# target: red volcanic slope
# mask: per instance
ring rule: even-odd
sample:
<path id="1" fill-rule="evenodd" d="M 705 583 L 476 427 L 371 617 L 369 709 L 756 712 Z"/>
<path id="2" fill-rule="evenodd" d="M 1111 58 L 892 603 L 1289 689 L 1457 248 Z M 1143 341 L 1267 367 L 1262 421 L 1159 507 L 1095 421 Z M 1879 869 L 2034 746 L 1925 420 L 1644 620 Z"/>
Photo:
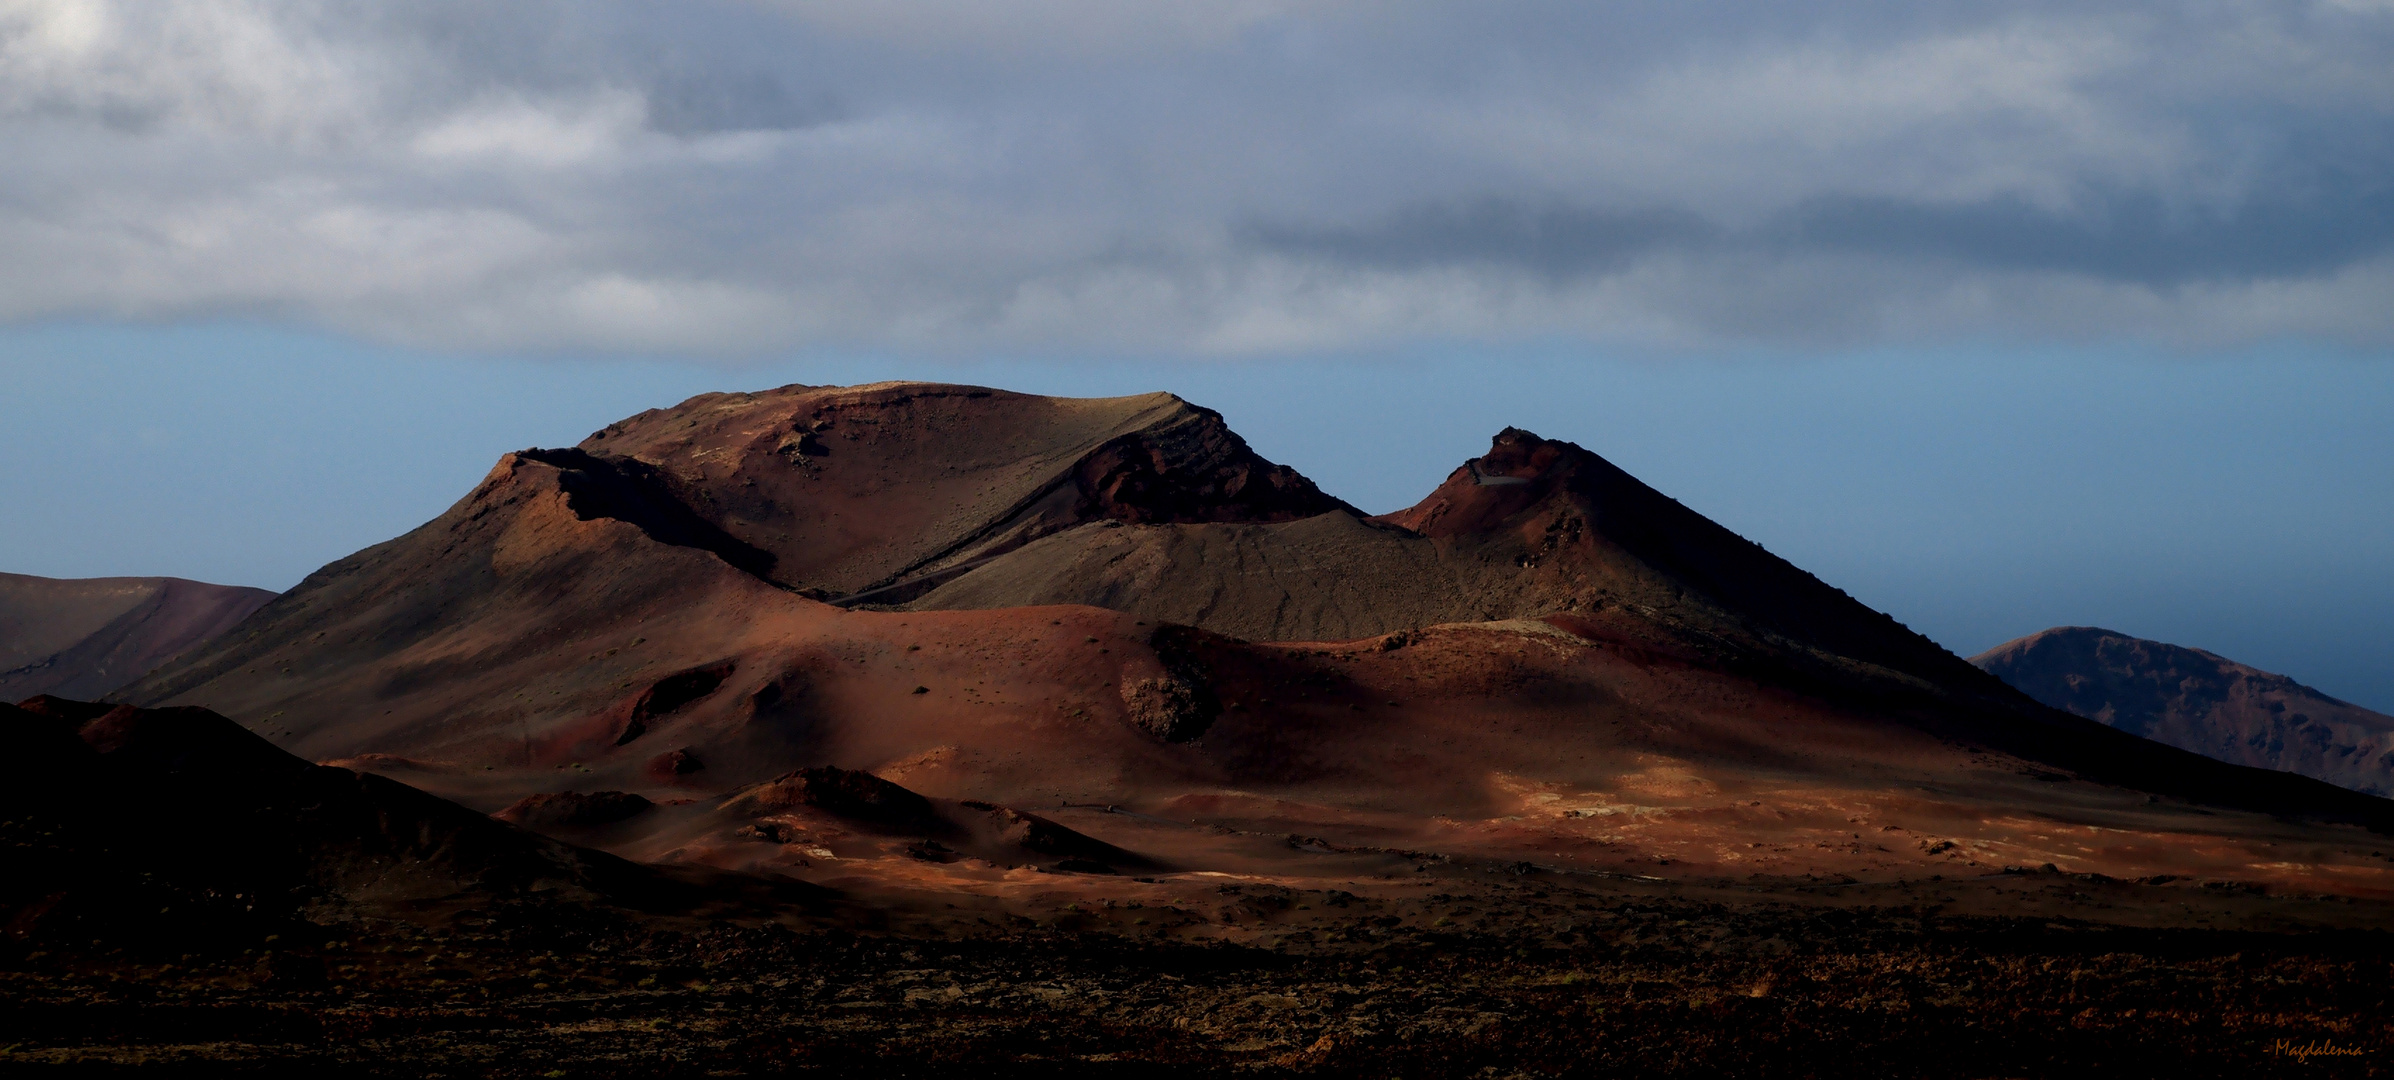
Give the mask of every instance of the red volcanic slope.
<path id="1" fill-rule="evenodd" d="M 96 698 L 135 680 L 163 662 L 227 630 L 275 597 L 270 591 L 168 578 L 55 579 L 0 573 L 0 701 L 47 693 Z"/>
<path id="2" fill-rule="evenodd" d="M 1210 414 L 1164 395 L 1083 402 L 910 384 L 708 396 L 610 428 L 576 450 L 510 454 L 469 497 L 421 529 L 328 566 L 224 639 L 134 688 L 137 701 L 210 704 L 308 757 L 351 760 L 492 812 L 541 794 L 626 792 L 656 809 L 559 828 L 631 857 L 953 889 L 1029 888 L 1004 867 L 1064 826 L 1166 868 L 1349 876 L 1390 851 L 1432 851 L 1694 875 L 1835 873 L 1897 875 L 2042 862 L 2121 875 L 2260 873 L 2325 891 L 2387 891 L 2386 871 L 2338 821 L 2394 828 L 2386 803 L 2297 778 L 2225 766 L 2047 709 L 1577 448 L 1511 430 L 1412 511 L 1371 522 L 1249 451 Z M 906 832 L 797 801 L 756 798 L 797 771 L 831 767 L 875 773 L 939 808 Z M 1343 642 L 1242 641 L 1208 632 L 1258 624 L 1366 627 Z M 974 584 L 1067 590 L 1001 608 L 950 602 Z M 1095 556 L 1125 536 L 1118 577 Z"/>
<path id="3" fill-rule="evenodd" d="M 2284 676 L 2258 670 L 2214 654 L 2089 627 L 2058 627 L 2007 642 L 1970 660 L 2043 703 L 2136 735 L 2232 763 L 2301 774 L 2379 796 L 2394 795 L 2394 718 L 2338 700 Z"/>

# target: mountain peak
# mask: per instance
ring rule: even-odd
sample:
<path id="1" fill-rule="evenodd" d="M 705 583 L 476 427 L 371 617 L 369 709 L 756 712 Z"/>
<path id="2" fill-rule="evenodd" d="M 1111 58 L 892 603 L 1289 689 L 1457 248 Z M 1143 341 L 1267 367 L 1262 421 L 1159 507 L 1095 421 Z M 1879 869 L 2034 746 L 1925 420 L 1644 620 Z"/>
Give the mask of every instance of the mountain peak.
<path id="1" fill-rule="evenodd" d="M 1586 463 L 1611 468 L 1602 458 L 1572 443 L 1546 439 L 1526 430 L 1508 426 L 1493 437 L 1488 453 L 1464 462 L 1436 489 L 1416 505 L 1377 519 L 1426 536 L 1452 536 L 1489 531 L 1525 509 L 1543 502 Z"/>

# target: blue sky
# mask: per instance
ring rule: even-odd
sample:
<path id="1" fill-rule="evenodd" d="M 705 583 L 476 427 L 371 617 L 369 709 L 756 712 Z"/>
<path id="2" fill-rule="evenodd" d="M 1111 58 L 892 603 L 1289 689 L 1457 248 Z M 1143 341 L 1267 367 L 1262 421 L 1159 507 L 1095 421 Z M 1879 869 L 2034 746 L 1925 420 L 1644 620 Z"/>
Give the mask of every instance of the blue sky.
<path id="1" fill-rule="evenodd" d="M 2049 625 L 2088 624 L 2210 649 L 2382 710 L 2394 710 L 2394 423 L 2394 362 L 2320 348 L 2202 357 L 2113 349 L 1888 350 L 1700 359 L 1607 354 L 1584 347 L 1423 346 L 1401 354 L 1127 362 L 826 357 L 729 364 L 646 359 L 438 354 L 250 323 L 159 328 L 91 326 L 0 333 L 0 506 L 0 568 L 47 575 L 167 574 L 285 589 L 317 566 L 436 516 L 509 449 L 571 443 L 613 419 L 710 390 L 923 377 L 1077 396 L 1169 390 L 1219 410 L 1261 451 L 1375 513 L 1411 504 L 1507 423 L 1586 445 L 1684 502 L 1964 654 Z"/>
<path id="2" fill-rule="evenodd" d="M 0 568 L 44 574 L 172 574 L 273 586 L 437 514 L 506 449 L 571 442 L 604 422 L 704 390 L 913 376 L 1079 395 L 1170 389 L 1220 409 L 1264 451 L 1375 511 L 1406 504 L 1508 422 L 1574 440 L 1965 653 L 2055 623 L 2089 623 L 2211 649 L 2394 710 L 2394 497 L 2394 0 L 1821 1 L 1273 0 L 1141 5 L 1109 0 L 177 0 L 0 0 Z"/>

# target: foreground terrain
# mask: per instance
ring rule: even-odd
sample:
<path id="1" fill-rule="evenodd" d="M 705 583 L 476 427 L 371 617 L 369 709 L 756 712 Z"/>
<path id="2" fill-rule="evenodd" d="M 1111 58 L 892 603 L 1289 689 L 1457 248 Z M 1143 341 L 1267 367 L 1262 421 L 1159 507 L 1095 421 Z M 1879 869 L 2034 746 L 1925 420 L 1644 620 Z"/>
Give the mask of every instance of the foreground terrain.
<path id="1" fill-rule="evenodd" d="M 1178 901 L 1139 908 L 1024 908 L 943 927 L 928 919 L 897 935 L 775 923 L 672 925 L 540 907 L 467 913 L 435 926 L 367 920 L 180 953 L 58 951 L 16 958 L 0 984 L 0 1072 L 98 1076 L 166 1068 L 231 1075 L 306 1067 L 363 1076 L 679 1076 L 796 1075 L 1199 1076 L 1253 1075 L 1488 1076 L 2380 1076 L 2394 1051 L 2394 942 L 2378 909 L 2026 872 L 1891 891 L 1828 886 L 1776 895 L 1451 871 L 1381 897 L 1229 885 L 1177 890 Z M 2217 928 L 2108 926 L 2082 917 L 2144 905 Z M 1156 936 L 1132 925 L 1139 911 L 1205 934 Z M 1952 913 L 1955 908 L 2013 908 L 2011 917 Z"/>
<path id="2" fill-rule="evenodd" d="M 1697 1076 L 2376 1075 L 2394 1033 L 2394 943 L 2386 901 L 2229 878 L 2119 878 L 2039 866 L 1951 866 L 1929 874 L 1647 874 L 1408 849 L 1336 849 L 1318 837 L 1201 825 L 1229 870 L 1103 866 L 1086 857 L 1137 858 L 1063 825 L 981 839 L 1049 862 L 1000 867 L 918 839 L 905 854 L 873 857 L 852 838 L 808 877 L 639 866 L 540 836 L 373 775 L 302 761 L 203 709 L 145 710 L 40 698 L 0 712 L 14 767 L 0 813 L 0 1073 L 417 1076 L 1056 1075 Z M 938 822 L 884 780 L 826 769 L 783 782 L 791 809 L 919 831 Z M 1102 806 L 1057 812 L 1094 828 L 1129 815 Z"/>

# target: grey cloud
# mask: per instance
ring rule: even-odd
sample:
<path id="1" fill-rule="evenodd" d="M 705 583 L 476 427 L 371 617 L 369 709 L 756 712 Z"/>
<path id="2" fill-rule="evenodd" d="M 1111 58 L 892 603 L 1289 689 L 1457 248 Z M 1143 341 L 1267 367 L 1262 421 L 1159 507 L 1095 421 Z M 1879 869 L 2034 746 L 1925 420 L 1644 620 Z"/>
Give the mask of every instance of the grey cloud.
<path id="1" fill-rule="evenodd" d="M 1690 344 L 2126 336 L 2220 345 L 2288 335 L 2394 344 L 2394 78 L 2394 4 L 2079 4 L 1435 3 L 1271 0 L 1170 13 L 1086 0 L 958 0 L 906 7 L 841 0 L 329 2 L 325 0 L 23 0 L 0 10 L 0 320 L 209 317 L 258 311 L 384 338 L 460 347 L 735 352 L 813 347 L 1240 352 L 1362 348 L 1419 338 L 1567 337 Z"/>

